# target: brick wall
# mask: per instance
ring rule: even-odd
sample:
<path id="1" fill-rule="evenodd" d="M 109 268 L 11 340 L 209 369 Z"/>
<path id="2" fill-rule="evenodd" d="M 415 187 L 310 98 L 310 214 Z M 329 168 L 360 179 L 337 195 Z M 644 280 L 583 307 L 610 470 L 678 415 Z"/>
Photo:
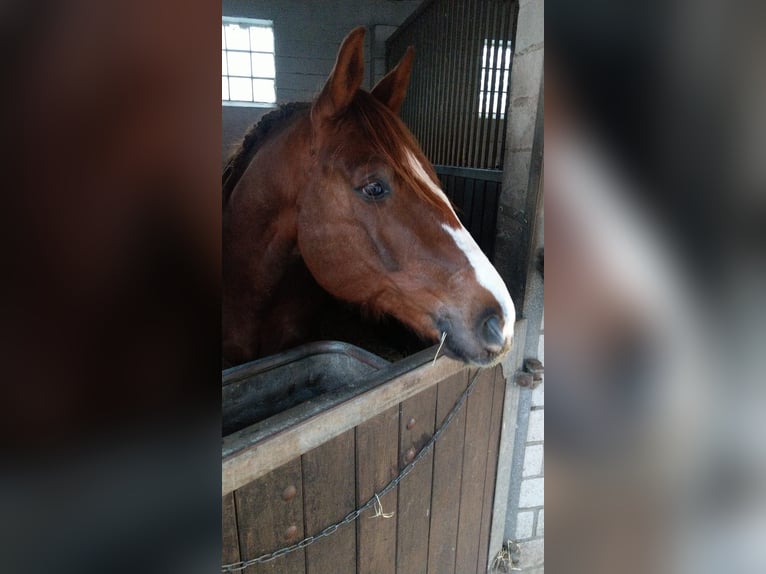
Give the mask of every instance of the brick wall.
<path id="1" fill-rule="evenodd" d="M 501 437 L 501 442 L 494 510 L 497 522 L 493 522 L 493 533 L 490 541 L 489 574 L 498 574 L 512 571 L 520 571 L 529 574 L 542 574 L 544 566 L 544 377 L 534 389 L 517 384 L 521 363 L 513 358 L 508 364 L 505 374 L 508 384 L 505 400 L 504 427 L 508 432 Z M 535 331 L 534 346 L 527 344 L 516 356 L 538 359 L 544 363 L 544 340 L 542 310 Z M 523 333 L 529 329 L 529 319 L 524 319 Z"/>
<path id="2" fill-rule="evenodd" d="M 537 388 L 530 392 L 529 412 L 522 468 L 515 528 L 513 539 L 517 542 L 520 550 L 520 561 L 518 565 L 524 573 L 542 572 L 544 560 L 544 381 Z M 541 329 L 537 356 L 544 364 L 544 334 Z"/>

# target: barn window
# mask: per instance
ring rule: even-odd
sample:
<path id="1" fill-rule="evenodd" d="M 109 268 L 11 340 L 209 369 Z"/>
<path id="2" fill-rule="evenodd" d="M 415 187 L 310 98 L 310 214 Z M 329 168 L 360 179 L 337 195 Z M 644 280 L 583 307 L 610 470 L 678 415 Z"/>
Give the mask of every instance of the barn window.
<path id="1" fill-rule="evenodd" d="M 273 23 L 271 21 L 240 18 L 223 17 L 222 30 L 222 101 L 229 105 L 270 106 L 276 102 L 275 85 L 275 69 Z"/>
<path id="2" fill-rule="evenodd" d="M 484 43 L 482 55 L 479 102 L 479 112 L 481 118 L 501 119 L 505 117 L 512 54 L 510 41 L 486 39 Z"/>

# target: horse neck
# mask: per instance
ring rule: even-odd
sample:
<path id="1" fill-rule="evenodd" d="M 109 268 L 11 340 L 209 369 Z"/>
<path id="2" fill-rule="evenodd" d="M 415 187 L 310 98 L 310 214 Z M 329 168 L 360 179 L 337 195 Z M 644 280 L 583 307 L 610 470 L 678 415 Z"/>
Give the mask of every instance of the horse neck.
<path id="1" fill-rule="evenodd" d="M 294 120 L 280 130 L 259 149 L 234 190 L 225 209 L 223 225 L 224 245 L 224 284 L 226 290 L 259 294 L 272 292 L 299 256 L 297 252 L 297 203 L 300 192 L 307 184 L 310 155 L 310 124 L 307 114 L 299 114 Z M 250 295 L 248 305 L 258 304 Z M 226 289 L 227 283 L 233 289 Z"/>

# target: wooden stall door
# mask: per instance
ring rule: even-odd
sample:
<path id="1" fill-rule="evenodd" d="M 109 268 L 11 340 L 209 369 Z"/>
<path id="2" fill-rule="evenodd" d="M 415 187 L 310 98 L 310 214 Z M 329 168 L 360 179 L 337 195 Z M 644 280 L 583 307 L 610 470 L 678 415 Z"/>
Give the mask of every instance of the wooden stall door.
<path id="1" fill-rule="evenodd" d="M 355 522 L 340 527 L 329 536 L 266 563 L 247 567 L 244 573 L 371 574 L 485 574 L 486 568 L 505 384 L 501 367 L 479 371 L 454 364 L 439 381 L 427 380 L 429 363 L 406 375 L 423 388 L 321 445 L 223 497 L 223 564 L 246 561 L 314 535 L 340 520 L 375 495 L 409 463 L 443 422 L 473 378 L 477 377 L 473 390 L 432 449 L 392 491 L 380 498 L 378 508 L 363 512 Z M 392 381 L 386 385 L 408 383 Z"/>

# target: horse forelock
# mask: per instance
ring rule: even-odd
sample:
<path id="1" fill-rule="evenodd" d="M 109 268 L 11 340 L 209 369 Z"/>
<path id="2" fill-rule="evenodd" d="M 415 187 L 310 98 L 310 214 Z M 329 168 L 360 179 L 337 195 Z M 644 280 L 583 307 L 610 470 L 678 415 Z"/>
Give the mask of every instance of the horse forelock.
<path id="1" fill-rule="evenodd" d="M 357 122 L 363 131 L 367 142 L 378 156 L 385 161 L 410 190 L 436 210 L 439 215 L 453 226 L 459 225 L 459 221 L 447 197 L 427 172 L 422 160 L 417 158 L 418 154 L 422 156 L 418 143 L 400 120 L 372 95 L 360 90 L 355 97 L 346 113 Z"/>
<path id="2" fill-rule="evenodd" d="M 252 159 L 258 151 L 274 132 L 276 128 L 286 124 L 288 120 L 293 119 L 299 111 L 308 109 L 312 104 L 306 102 L 293 102 L 280 105 L 278 109 L 272 111 L 265 115 L 247 131 L 243 139 L 230 156 L 224 168 L 222 176 L 222 194 L 223 204 L 226 204 L 233 190 Z"/>

